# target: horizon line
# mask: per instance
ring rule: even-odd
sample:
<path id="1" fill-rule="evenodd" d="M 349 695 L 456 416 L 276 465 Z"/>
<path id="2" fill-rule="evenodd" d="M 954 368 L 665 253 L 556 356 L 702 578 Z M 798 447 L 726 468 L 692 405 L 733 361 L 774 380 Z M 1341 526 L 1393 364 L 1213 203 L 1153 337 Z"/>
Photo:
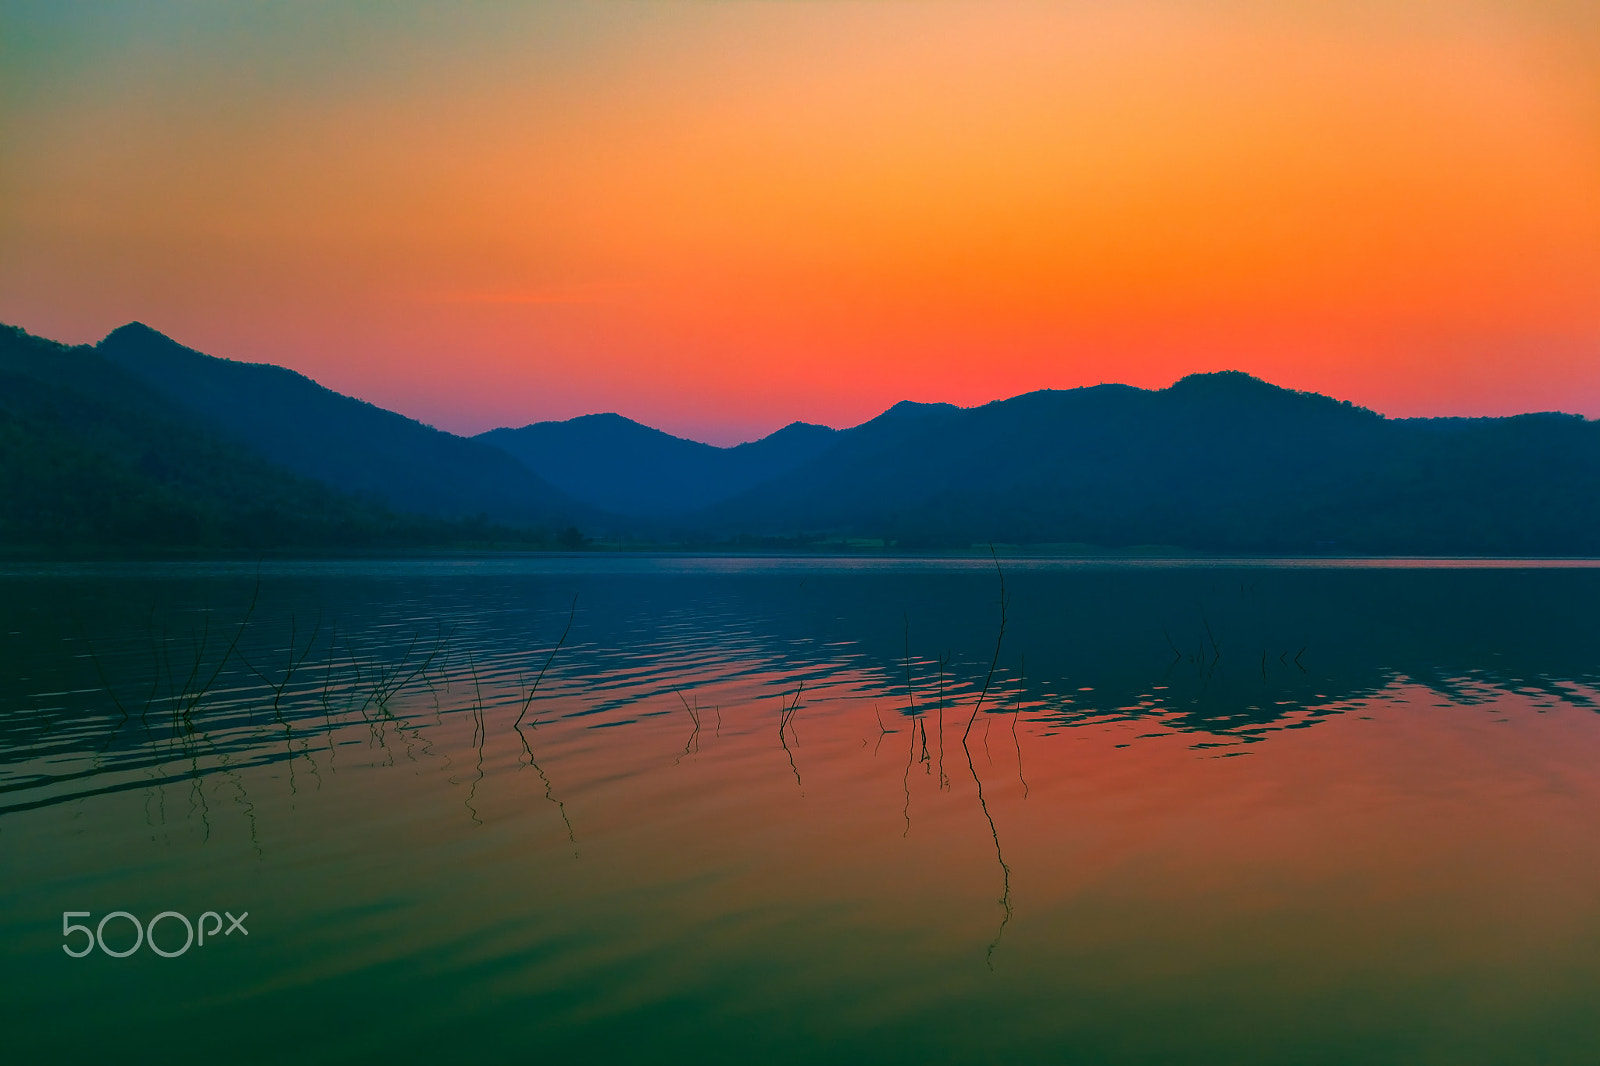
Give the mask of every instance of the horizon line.
<path id="1" fill-rule="evenodd" d="M 901 398 L 859 422 L 842 427 L 795 417 L 759 435 L 723 444 L 673 432 L 623 413 L 619 409 L 596 410 L 559 418 L 536 419 L 516 425 L 508 423 L 465 434 L 353 393 L 344 393 L 313 376 L 282 363 L 249 360 L 214 354 L 191 346 L 141 320 L 134 318 L 108 331 L 100 340 L 84 345 L 95 349 L 112 335 L 132 327 L 146 331 L 204 357 L 257 366 L 268 366 L 294 373 L 324 389 L 397 414 L 441 432 L 469 440 L 499 431 L 517 431 L 539 425 L 563 424 L 581 419 L 612 416 L 675 439 L 724 451 L 759 442 L 795 425 L 814 426 L 840 434 L 864 425 L 903 405 L 947 407 L 966 412 L 1040 393 L 1069 392 L 1108 387 L 1132 389 L 1150 393 L 1167 391 L 1185 380 L 1235 374 L 1287 393 L 1319 397 L 1369 412 L 1387 421 L 1486 420 L 1542 415 L 1561 416 L 1589 420 L 1583 413 L 1553 409 L 1529 410 L 1497 415 L 1394 415 L 1327 393 L 1281 385 L 1251 372 L 1234 368 L 1189 371 L 1158 387 L 1141 386 L 1125 382 L 1109 381 L 1064 387 L 1040 386 L 967 406 L 949 401 Z M 13 323 L 0 323 L 68 348 L 76 345 L 38 334 Z"/>

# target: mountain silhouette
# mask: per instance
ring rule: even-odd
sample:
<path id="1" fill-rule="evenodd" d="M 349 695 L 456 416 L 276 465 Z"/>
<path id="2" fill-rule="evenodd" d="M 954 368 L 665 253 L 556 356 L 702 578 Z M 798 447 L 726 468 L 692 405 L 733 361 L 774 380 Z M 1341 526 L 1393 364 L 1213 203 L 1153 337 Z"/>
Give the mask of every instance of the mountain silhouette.
<path id="1" fill-rule="evenodd" d="M 608 413 L 493 430 L 473 438 L 504 450 L 553 485 L 598 509 L 635 517 L 676 517 L 700 510 L 803 465 L 830 447 L 838 434 L 828 427 L 795 422 L 758 441 L 722 448 L 669 435 L 616 414 Z"/>
<path id="2" fill-rule="evenodd" d="M 35 337 L 13 327 L 0 326 L 0 544 L 60 549 L 82 547 L 341 547 L 438 543 L 460 535 L 460 531 L 406 519 L 280 467 L 239 444 L 206 431 L 192 416 L 86 346 L 69 347 Z"/>
<path id="3" fill-rule="evenodd" d="M 970 409 L 940 408 L 906 419 L 894 410 L 841 434 L 833 447 L 804 466 L 696 515 L 708 535 L 818 536 L 883 539 L 905 547 L 967 545 L 986 542 L 1172 546 L 1221 551 L 1529 554 L 1600 553 L 1600 426 L 1576 416 L 1543 414 L 1493 419 L 1389 419 L 1345 402 L 1274 386 L 1239 371 L 1188 376 L 1165 390 L 1147 390 L 1118 385 L 1036 392 Z"/>
<path id="4" fill-rule="evenodd" d="M 131 323 L 115 330 L 99 343 L 96 351 L 158 393 L 207 422 L 212 428 L 289 470 L 402 511 L 453 519 L 486 516 L 489 520 L 519 526 L 592 525 L 601 519 L 593 509 L 571 498 L 496 448 L 432 428 L 412 419 L 328 389 L 294 371 L 268 364 L 253 364 L 209 356 L 183 346 L 143 324 Z"/>
<path id="5" fill-rule="evenodd" d="M 0 540 L 172 543 L 459 543 L 467 537 L 448 521 L 471 517 L 547 532 L 573 523 L 561 542 L 572 548 L 589 535 L 627 534 L 664 546 L 862 546 L 911 549 L 984 545 L 1162 546 L 1196 551 L 1340 554 L 1600 555 L 1600 424 L 1554 412 L 1502 418 L 1391 419 L 1327 396 L 1284 389 L 1236 371 L 1191 375 L 1162 390 L 1116 385 L 1034 392 L 973 408 L 905 401 L 846 431 L 796 423 L 759 441 L 726 449 L 683 440 L 610 413 L 460 438 L 335 392 L 285 368 L 212 358 L 135 323 L 116 330 L 95 348 L 61 346 L 7 326 L 0 334 Z"/>

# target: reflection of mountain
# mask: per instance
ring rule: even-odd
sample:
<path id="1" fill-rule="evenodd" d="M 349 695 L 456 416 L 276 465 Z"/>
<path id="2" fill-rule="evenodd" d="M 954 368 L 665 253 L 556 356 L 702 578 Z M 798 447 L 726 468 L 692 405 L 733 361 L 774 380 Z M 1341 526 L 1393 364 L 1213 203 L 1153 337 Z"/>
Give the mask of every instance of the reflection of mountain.
<path id="1" fill-rule="evenodd" d="M 1580 705 L 1600 682 L 1600 641 L 1589 604 L 1600 592 L 1600 569 L 1427 569 L 1211 566 L 1120 564 L 1063 568 L 1056 564 L 1003 559 L 1010 598 L 1003 654 L 986 710 L 1007 713 L 1025 664 L 1024 703 L 1059 714 L 1064 723 L 1103 716 L 1160 719 L 1170 728 L 1245 736 L 1303 718 L 1306 711 L 1373 694 L 1401 677 L 1471 703 L 1476 688 L 1548 693 Z M 908 635 L 920 708 L 933 690 L 939 655 L 948 654 L 946 687 L 955 702 L 969 709 L 985 678 L 996 640 L 998 586 L 994 572 L 979 565 L 958 573 L 810 572 L 802 590 L 796 577 L 746 581 L 749 609 L 775 618 L 772 641 L 817 647 L 849 646 L 877 667 L 884 679 L 884 711 L 905 705 L 904 654 Z M 780 597 L 791 605 L 782 613 L 761 606 Z"/>
<path id="2" fill-rule="evenodd" d="M 400 415 L 332 391 L 292 371 L 272 365 L 244 363 L 202 355 L 142 325 L 130 324 L 114 331 L 97 346 L 99 353 L 178 405 L 210 429 L 235 440 L 289 470 L 404 511 L 449 518 L 485 515 L 493 521 L 529 526 L 593 520 L 593 510 L 575 502 L 499 450 L 446 433 Z"/>
<path id="3" fill-rule="evenodd" d="M 995 652 L 998 585 L 992 566 L 890 570 L 817 560 L 780 570 L 759 560 L 709 573 L 640 568 L 628 557 L 606 556 L 555 571 L 516 563 L 471 574 L 448 562 L 383 563 L 381 596 L 364 564 L 330 565 L 311 581 L 266 563 L 257 608 L 254 566 L 222 568 L 199 580 L 138 576 L 89 581 L 11 577 L 0 607 L 6 654 L 29 669 L 0 674 L 0 760 L 33 758 L 47 728 L 52 744 L 75 745 L 84 736 L 32 711 L 47 697 L 65 718 L 118 723 L 104 690 L 108 685 L 134 717 L 124 738 L 135 743 L 143 700 L 166 700 L 203 650 L 207 671 L 227 652 L 228 640 L 199 641 L 199 617 L 215 615 L 213 635 L 249 616 L 237 656 L 214 689 L 218 700 L 245 716 L 273 702 L 250 702 L 253 662 L 275 682 L 282 677 L 290 639 L 316 645 L 281 711 L 299 730 L 323 723 L 325 687 L 333 677 L 335 706 L 359 707 L 378 685 L 409 676 L 447 633 L 453 652 L 432 665 L 522 695 L 561 638 L 573 592 L 580 596 L 576 625 L 539 692 L 539 716 L 570 715 L 585 725 L 626 727 L 648 709 L 678 714 L 707 702 L 695 687 L 734 679 L 766 688 L 760 709 L 721 712 L 760 714 L 775 744 L 779 698 L 789 704 L 804 683 L 803 716 L 844 707 L 867 737 L 878 729 L 875 704 L 892 727 L 907 710 L 906 647 L 917 701 L 933 751 L 942 658 L 948 760 L 961 759 L 959 738 Z M 1446 695 L 1461 715 L 1486 695 L 1514 689 L 1541 701 L 1589 707 L 1600 682 L 1600 648 L 1590 606 L 1600 595 L 1600 569 L 1346 569 L 1124 565 L 1067 567 L 1007 562 L 1008 623 L 995 681 L 971 741 L 979 749 L 994 715 L 1053 720 L 1066 730 L 1115 718 L 1150 721 L 1152 731 L 1192 732 L 1196 743 L 1266 738 L 1407 679 Z M 463 710 L 479 697 L 470 681 L 445 702 Z M 169 684 L 153 648 L 170 642 L 174 680 Z M 253 743 L 248 735 L 221 731 L 217 743 Z M 98 650 L 98 662 L 77 651 L 86 635 Z M 512 702 L 497 727 L 509 731 L 517 713 Z M 337 617 L 338 631 L 306 622 Z"/>
<path id="4" fill-rule="evenodd" d="M 725 449 L 672 436 L 615 414 L 598 414 L 557 422 L 540 422 L 517 429 L 497 429 L 475 438 L 499 447 L 572 496 L 602 509 L 631 516 L 680 516 L 711 505 L 795 469 L 831 446 L 837 433 L 828 427 L 796 422 L 760 440 Z"/>

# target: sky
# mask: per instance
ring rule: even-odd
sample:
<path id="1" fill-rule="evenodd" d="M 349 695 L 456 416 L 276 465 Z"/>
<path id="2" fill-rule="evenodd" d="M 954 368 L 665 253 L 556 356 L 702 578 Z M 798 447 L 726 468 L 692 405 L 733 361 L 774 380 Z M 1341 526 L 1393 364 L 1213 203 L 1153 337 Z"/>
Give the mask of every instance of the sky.
<path id="1" fill-rule="evenodd" d="M 1600 418 L 1600 6 L 1589 0 L 1188 0 L 1016 3 L 1000 0 L 554 0 L 540 4 L 0 2 L 0 320 L 66 342 L 90 342 L 135 319 L 210 354 L 290 366 L 332 387 L 462 434 L 607 410 L 718 445 L 754 438 L 794 420 L 854 425 L 901 399 L 977 404 L 1031 390 L 1118 382 L 1161 388 L 1186 373 L 1233 368 L 1400 416 L 1566 410 Z"/>

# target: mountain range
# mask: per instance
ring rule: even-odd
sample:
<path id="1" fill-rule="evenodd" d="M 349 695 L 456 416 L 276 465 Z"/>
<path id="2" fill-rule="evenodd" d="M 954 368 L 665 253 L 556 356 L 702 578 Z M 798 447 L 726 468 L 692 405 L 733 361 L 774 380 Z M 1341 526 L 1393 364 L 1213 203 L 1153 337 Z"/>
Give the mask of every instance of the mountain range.
<path id="1" fill-rule="evenodd" d="M 521 526 L 596 521 L 595 509 L 572 499 L 501 449 L 432 428 L 415 420 L 338 393 L 286 368 L 217 358 L 194 351 L 139 323 L 116 328 L 96 346 L 96 352 L 172 403 L 190 412 L 205 429 L 241 444 L 283 468 L 400 511 L 456 519 L 482 515 L 492 521 Z"/>
<path id="2" fill-rule="evenodd" d="M 1196 374 L 1156 391 L 1118 385 L 1034 392 L 973 408 L 901 402 L 868 422 L 842 430 L 796 422 L 761 440 L 725 449 L 681 439 L 610 413 L 459 437 L 322 387 L 292 370 L 204 356 L 140 324 L 129 324 L 92 347 L 58 345 L 10 327 L 0 330 L 0 541 L 13 543 L 236 542 L 285 544 L 461 541 L 466 529 L 521 528 L 528 543 L 575 546 L 587 537 L 667 545 L 874 545 L 905 549 L 968 547 L 974 544 L 1153 546 L 1219 552 L 1600 555 L 1600 425 L 1570 414 L 1536 414 L 1502 418 L 1392 419 L 1326 396 L 1283 389 L 1238 372 Z"/>
<path id="3" fill-rule="evenodd" d="M 248 448 L 197 428 L 194 418 L 88 347 L 64 347 L 8 327 L 0 327 L 0 543 L 58 548 L 79 545 L 165 546 L 340 545 L 389 541 L 412 522 L 272 464 Z"/>
<path id="4" fill-rule="evenodd" d="M 836 429 L 797 421 L 760 440 L 724 448 L 675 437 L 611 412 L 490 431 L 473 438 L 505 451 L 572 496 L 615 514 L 640 518 L 679 517 L 689 515 L 798 468 L 827 450 L 839 435 Z"/>

